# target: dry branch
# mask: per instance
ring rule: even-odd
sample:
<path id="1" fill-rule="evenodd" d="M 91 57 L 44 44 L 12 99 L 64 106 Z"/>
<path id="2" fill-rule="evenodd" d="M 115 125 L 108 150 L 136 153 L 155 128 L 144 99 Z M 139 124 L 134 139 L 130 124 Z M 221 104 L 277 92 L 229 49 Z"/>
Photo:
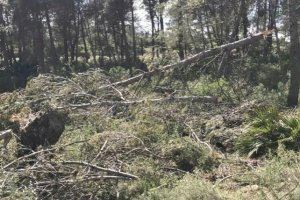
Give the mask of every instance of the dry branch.
<path id="1" fill-rule="evenodd" d="M 61 184 L 66 185 L 71 185 L 76 184 L 80 182 L 96 181 L 103 180 L 120 180 L 126 179 L 125 177 L 121 176 L 92 176 L 90 177 L 84 177 L 77 179 L 60 180 L 56 181 L 50 181 L 38 182 L 34 184 L 37 186 L 48 186 Z"/>
<path id="2" fill-rule="evenodd" d="M 176 68 L 182 66 L 187 66 L 191 64 L 195 63 L 203 59 L 224 51 L 228 51 L 248 45 L 252 44 L 266 38 L 266 37 L 270 36 L 273 32 L 273 30 L 268 30 L 250 36 L 246 38 L 227 44 L 211 49 L 204 51 L 201 52 L 193 56 L 174 64 L 167 65 L 161 68 L 153 70 L 153 71 L 143 73 L 129 79 L 102 86 L 98 89 L 105 89 L 118 86 L 124 86 L 132 84 L 137 82 L 146 77 L 152 76 L 156 74 L 163 73 L 168 70 Z"/>
<path id="3" fill-rule="evenodd" d="M 13 165 L 19 162 L 26 160 L 26 159 L 42 153 L 54 151 L 61 148 L 65 148 L 65 147 L 80 143 L 86 142 L 89 140 L 84 140 L 80 141 L 76 141 L 71 143 L 65 144 L 67 145 L 62 145 L 52 148 L 49 149 L 45 149 L 38 151 L 32 153 L 18 158 L 9 163 L 3 167 L 2 168 L 1 170 L 5 170 L 12 166 Z"/>
<path id="4" fill-rule="evenodd" d="M 134 175 L 127 173 L 118 171 L 111 169 L 101 167 L 88 163 L 80 161 L 65 161 L 61 163 L 64 164 L 69 164 L 85 166 L 90 167 L 97 170 L 105 172 L 110 173 L 123 177 L 133 179 L 138 179 L 138 177 Z"/>
<path id="5" fill-rule="evenodd" d="M 102 106 L 106 105 L 108 106 L 117 105 L 121 105 L 125 106 L 139 104 L 148 102 L 152 103 L 169 102 L 167 101 L 180 102 L 186 102 L 184 101 L 193 102 L 212 103 L 219 103 L 220 99 L 218 97 L 212 96 L 187 96 L 177 97 L 171 96 L 166 98 L 146 99 L 137 100 L 127 101 L 101 101 L 89 103 L 81 104 L 71 104 L 68 106 L 66 107 L 77 108 L 82 108 L 94 106 Z"/>

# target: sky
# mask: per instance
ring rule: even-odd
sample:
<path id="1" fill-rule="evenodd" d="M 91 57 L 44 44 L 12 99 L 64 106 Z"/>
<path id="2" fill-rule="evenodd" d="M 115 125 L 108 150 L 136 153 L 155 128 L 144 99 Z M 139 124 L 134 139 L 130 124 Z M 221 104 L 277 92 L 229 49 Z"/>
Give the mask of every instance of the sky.
<path id="1" fill-rule="evenodd" d="M 137 22 L 138 26 L 137 27 L 137 31 L 142 32 L 150 32 L 151 30 L 151 23 L 148 17 L 148 14 L 143 5 L 142 0 L 136 0 L 135 3 L 135 13 L 137 18 L 138 18 Z M 165 15 L 164 17 L 165 27 L 168 27 L 168 24 L 170 21 L 169 17 Z M 168 5 L 166 8 L 167 11 L 168 7 Z"/>
<path id="2" fill-rule="evenodd" d="M 150 31 L 151 29 L 151 24 L 147 16 L 147 13 L 143 6 L 142 1 L 143 0 L 137 0 L 135 3 L 136 13 L 136 17 L 137 15 L 138 20 L 137 22 L 139 26 L 136 27 L 138 27 L 138 31 L 142 31 L 140 32 L 146 31 Z"/>

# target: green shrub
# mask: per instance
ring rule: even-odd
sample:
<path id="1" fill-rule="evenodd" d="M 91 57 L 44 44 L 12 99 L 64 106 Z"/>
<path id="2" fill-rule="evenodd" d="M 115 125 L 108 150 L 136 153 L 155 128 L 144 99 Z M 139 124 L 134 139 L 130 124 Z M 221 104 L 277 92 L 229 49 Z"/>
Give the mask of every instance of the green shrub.
<path id="1" fill-rule="evenodd" d="M 247 133 L 241 135 L 237 140 L 235 146 L 238 151 L 243 154 L 248 154 L 249 157 L 265 155 L 270 150 L 276 150 L 279 144 L 281 143 L 292 149 L 300 148 L 298 146 L 300 139 L 300 119 L 293 117 L 289 117 L 291 118 L 281 116 L 279 110 L 274 107 L 266 107 L 256 111 L 255 114 L 254 119 Z"/>
<path id="2" fill-rule="evenodd" d="M 91 68 L 89 64 L 85 62 L 80 61 L 72 65 L 72 70 L 75 72 L 85 72 L 90 68 Z"/>
<path id="3" fill-rule="evenodd" d="M 178 181 L 175 187 L 174 188 L 157 190 L 151 193 L 147 199 L 160 200 L 212 200 L 216 200 L 221 199 L 218 194 L 217 192 L 212 189 L 212 185 L 199 179 L 200 178 L 193 175 L 186 175 L 182 180 Z"/>
<path id="4" fill-rule="evenodd" d="M 239 194 L 245 198 L 234 198 L 237 199 L 248 199 L 250 198 L 249 194 L 251 194 L 252 199 L 292 199 L 294 200 L 299 199 L 300 195 L 299 191 L 300 187 L 299 182 L 300 174 L 300 170 L 299 166 L 300 162 L 300 156 L 299 152 L 291 151 L 287 150 L 281 145 L 279 146 L 277 155 L 267 162 L 265 166 L 259 168 L 247 174 L 244 174 L 236 177 L 236 181 L 245 184 L 249 186 L 257 186 L 257 190 L 253 190 L 252 193 L 245 194 L 245 190 L 239 189 L 236 194 L 241 193 Z"/>
<path id="5" fill-rule="evenodd" d="M 190 84 L 191 86 L 192 91 L 198 95 L 222 95 L 222 88 L 224 88 L 228 89 L 229 85 L 229 84 L 225 79 L 215 80 L 210 80 L 204 77 L 203 76 L 202 81 L 197 80 L 196 84 L 195 82 L 194 82 Z"/>
<path id="6" fill-rule="evenodd" d="M 130 168 L 132 172 L 132 173 L 136 174 L 141 178 L 130 183 L 125 183 L 122 188 L 121 190 L 121 194 L 120 195 L 121 199 L 133 199 L 134 197 L 138 197 L 146 193 L 153 188 L 157 188 L 160 184 L 160 181 L 164 175 L 160 171 L 158 166 L 159 166 L 155 160 L 148 158 L 137 157 L 133 162 Z"/>
<path id="7" fill-rule="evenodd" d="M 128 69 L 127 71 L 124 67 L 118 66 L 116 67 L 114 67 L 109 70 L 109 74 L 112 79 L 116 81 L 122 79 L 124 76 L 128 75 Z"/>
<path id="8" fill-rule="evenodd" d="M 273 89 L 271 90 L 266 88 L 263 84 L 259 84 L 258 86 L 252 88 L 252 91 L 250 96 L 247 96 L 247 99 L 250 100 L 255 100 L 261 102 L 267 102 L 274 105 L 278 105 L 285 106 L 286 98 L 288 89 L 288 85 L 280 82 L 277 86 L 277 89 Z"/>
<path id="9" fill-rule="evenodd" d="M 184 138 L 180 138 L 174 139 L 169 141 L 165 147 L 165 155 L 176 163 L 177 167 L 182 170 L 191 172 L 192 171 L 197 167 L 204 170 L 210 170 L 213 166 L 215 164 L 214 160 L 210 157 L 209 152 L 191 139 L 187 137 L 182 137 Z"/>

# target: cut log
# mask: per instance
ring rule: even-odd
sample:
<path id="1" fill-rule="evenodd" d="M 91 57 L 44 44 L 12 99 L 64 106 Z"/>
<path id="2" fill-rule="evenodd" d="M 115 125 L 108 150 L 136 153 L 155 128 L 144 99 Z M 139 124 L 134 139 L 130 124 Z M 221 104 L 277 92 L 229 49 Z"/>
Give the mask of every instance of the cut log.
<path id="1" fill-rule="evenodd" d="M 213 96 L 182 96 L 180 97 L 170 96 L 165 98 L 146 99 L 127 101 L 99 101 L 90 103 L 82 104 L 70 104 L 70 105 L 66 107 L 61 107 L 63 108 L 61 109 L 70 107 L 71 108 L 83 108 L 95 106 L 105 106 L 105 105 L 109 106 L 118 105 L 123 106 L 127 106 L 145 103 L 147 102 L 154 103 L 173 102 L 195 102 L 208 103 L 217 104 L 221 102 L 223 100 L 219 97 Z"/>
<path id="2" fill-rule="evenodd" d="M 17 141 L 22 147 L 18 152 L 18 156 L 22 156 L 26 154 L 36 150 L 40 146 L 46 147 L 57 143 L 65 128 L 66 119 L 69 119 L 65 113 L 53 110 L 48 110 L 48 111 L 31 114 L 26 118 L 19 118 L 19 121 L 17 121 L 20 125 L 19 133 L 18 131 L 17 136 Z"/>
<path id="3" fill-rule="evenodd" d="M 219 53 L 223 51 L 228 51 L 248 45 L 252 44 L 268 37 L 273 33 L 273 30 L 268 30 L 250 36 L 247 38 L 242 39 L 238 41 L 220 46 L 215 48 L 204 51 L 201 52 L 191 57 L 174 64 L 167 65 L 163 67 L 159 68 L 155 68 L 154 70 L 140 74 L 129 79 L 102 86 L 98 89 L 107 89 L 112 87 L 121 86 L 125 86 L 138 82 L 143 78 L 166 72 L 167 70 L 176 68 L 182 66 L 187 66 L 198 62 L 202 59 L 212 56 Z"/>

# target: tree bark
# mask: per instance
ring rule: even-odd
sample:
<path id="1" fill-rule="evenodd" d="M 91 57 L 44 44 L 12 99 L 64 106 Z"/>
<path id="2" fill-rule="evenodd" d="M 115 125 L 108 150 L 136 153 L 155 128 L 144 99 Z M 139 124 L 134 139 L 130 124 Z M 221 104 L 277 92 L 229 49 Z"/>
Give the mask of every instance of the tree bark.
<path id="1" fill-rule="evenodd" d="M 290 49 L 290 55 L 291 77 L 291 81 L 289 91 L 288 99 L 287 103 L 289 107 L 294 107 L 298 105 L 299 98 L 300 78 L 300 44 L 299 40 L 298 23 L 298 18 L 296 10 L 298 0 L 290 0 L 288 1 L 289 9 L 290 31 L 290 40 L 291 44 Z"/>
<path id="2" fill-rule="evenodd" d="M 51 58 L 52 56 L 51 60 L 52 60 L 55 67 L 57 67 L 58 62 L 59 64 L 59 59 L 57 55 L 56 49 L 54 41 L 53 32 L 51 25 L 49 13 L 49 9 L 47 6 L 45 9 L 46 24 L 47 23 L 48 30 L 50 42 L 50 46 Z"/>
<path id="3" fill-rule="evenodd" d="M 134 6 L 134 2 L 135 1 L 131 0 L 131 7 L 130 5 L 131 10 L 131 14 L 132 28 L 132 32 L 133 48 L 133 65 L 136 65 L 137 57 L 136 41 L 136 37 L 135 24 Z"/>

